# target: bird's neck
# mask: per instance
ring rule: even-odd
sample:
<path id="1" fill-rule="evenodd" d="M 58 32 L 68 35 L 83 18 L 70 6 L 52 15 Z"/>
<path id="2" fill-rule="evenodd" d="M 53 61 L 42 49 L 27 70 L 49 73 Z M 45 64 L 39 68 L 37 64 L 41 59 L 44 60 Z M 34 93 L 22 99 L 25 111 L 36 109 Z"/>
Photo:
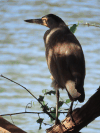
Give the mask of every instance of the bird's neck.
<path id="1" fill-rule="evenodd" d="M 67 33 L 71 32 L 70 31 L 68 27 L 63 25 L 63 26 L 56 27 L 51 29 L 47 30 L 44 35 L 44 39 L 45 45 L 49 44 L 49 43 L 55 36 L 59 36 L 59 33 L 63 34 L 63 32 Z M 53 38 L 53 36 L 54 36 L 54 37 Z M 58 38 L 58 40 L 59 40 L 59 39 Z"/>

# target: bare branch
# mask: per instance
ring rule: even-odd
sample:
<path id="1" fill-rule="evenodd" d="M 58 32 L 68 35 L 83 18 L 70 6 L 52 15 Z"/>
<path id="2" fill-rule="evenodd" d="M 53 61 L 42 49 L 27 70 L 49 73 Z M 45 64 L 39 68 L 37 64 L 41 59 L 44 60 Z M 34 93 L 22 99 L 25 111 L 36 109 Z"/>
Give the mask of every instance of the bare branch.
<path id="1" fill-rule="evenodd" d="M 27 88 L 20 84 L 6 77 L 1 74 L 0 76 L 16 84 L 20 86 L 26 90 L 28 92 L 40 103 L 42 107 L 44 112 L 48 115 L 50 115 L 48 116 L 54 120 L 56 119 L 54 118 L 53 118 L 51 114 L 47 112 L 49 111 L 46 110 L 46 107 L 33 95 Z"/>
<path id="2" fill-rule="evenodd" d="M 11 115 L 9 116 L 14 115 L 23 114 L 27 113 L 34 114 L 44 114 L 46 112 L 19 112 L 17 113 L 5 114 L 0 115 L 1 116 L 8 116 Z M 58 113 L 64 113 L 62 114 L 67 113 L 69 112 L 60 112 L 60 111 Z M 50 113 L 55 113 L 57 112 L 47 112 Z"/>
<path id="3" fill-rule="evenodd" d="M 86 26 L 84 25 L 88 26 L 92 26 L 95 27 L 100 28 L 100 26 L 99 25 L 91 24 L 90 24 L 86 22 L 87 23 L 79 23 L 76 25 L 81 25 Z M 74 24 L 70 24 L 68 26 L 72 25 Z"/>
<path id="4" fill-rule="evenodd" d="M 41 102 L 38 101 L 38 100 L 27 88 L 20 84 L 6 77 L 1 74 L 0 76 L 16 84 L 22 87 L 23 88 L 33 96 L 42 106 Z"/>
<path id="5" fill-rule="evenodd" d="M 59 125 L 55 125 L 52 127 L 48 129 L 47 128 L 47 133 L 56 133 L 54 132 L 59 133 L 75 133 L 79 132 L 82 128 L 86 126 L 96 118 L 99 116 L 100 116 L 100 86 L 97 90 L 97 91 L 94 95 L 90 97 L 88 101 L 80 108 L 75 108 L 77 109 L 73 110 L 72 114 L 73 120 L 74 118 L 75 124 L 72 120 L 70 116 L 67 116 Z"/>

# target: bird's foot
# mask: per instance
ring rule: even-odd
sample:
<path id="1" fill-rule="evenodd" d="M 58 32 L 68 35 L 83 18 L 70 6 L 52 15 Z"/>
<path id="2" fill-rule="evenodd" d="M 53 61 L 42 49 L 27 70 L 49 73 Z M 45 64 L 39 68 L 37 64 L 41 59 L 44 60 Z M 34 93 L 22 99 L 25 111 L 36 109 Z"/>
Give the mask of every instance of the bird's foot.
<path id="1" fill-rule="evenodd" d="M 71 102 L 71 105 L 68 111 L 67 116 L 68 117 L 69 116 L 70 117 L 72 122 L 76 125 L 74 120 L 72 116 L 72 112 L 73 102 Z"/>
<path id="2" fill-rule="evenodd" d="M 72 114 L 72 110 L 69 109 L 68 114 L 67 112 L 67 117 L 70 117 L 72 122 L 76 125 L 76 124 L 73 118 Z"/>
<path id="3" fill-rule="evenodd" d="M 60 120 L 59 119 L 55 119 L 55 125 L 56 125 L 60 124 Z"/>

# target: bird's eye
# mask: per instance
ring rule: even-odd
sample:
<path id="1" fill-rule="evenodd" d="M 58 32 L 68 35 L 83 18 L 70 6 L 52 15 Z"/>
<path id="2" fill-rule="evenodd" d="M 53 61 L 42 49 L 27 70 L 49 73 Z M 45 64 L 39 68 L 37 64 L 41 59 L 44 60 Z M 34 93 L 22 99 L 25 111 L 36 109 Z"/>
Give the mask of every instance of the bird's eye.
<path id="1" fill-rule="evenodd" d="M 43 19 L 43 23 L 46 24 L 47 24 L 46 19 Z"/>
<path id="2" fill-rule="evenodd" d="M 44 25 L 48 27 L 47 20 L 47 18 L 42 18 L 43 24 Z"/>

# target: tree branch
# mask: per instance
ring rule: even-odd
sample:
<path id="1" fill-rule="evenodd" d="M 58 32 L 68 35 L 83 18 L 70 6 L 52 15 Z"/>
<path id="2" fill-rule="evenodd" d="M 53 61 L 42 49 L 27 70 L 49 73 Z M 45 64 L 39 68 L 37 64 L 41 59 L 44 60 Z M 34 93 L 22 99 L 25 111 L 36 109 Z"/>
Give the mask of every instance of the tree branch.
<path id="1" fill-rule="evenodd" d="M 18 127 L 6 120 L 2 117 L 0 115 L 0 133 L 28 133 L 24 131 Z"/>
<path id="2" fill-rule="evenodd" d="M 100 28 L 100 24 L 98 25 L 92 24 L 85 22 L 87 23 L 82 23 L 78 22 L 77 26 L 78 25 L 89 26 L 87 27 L 91 26 L 95 27 Z M 68 26 L 72 25 L 74 24 L 70 24 Z"/>
<path id="3" fill-rule="evenodd" d="M 35 98 L 41 105 L 43 110 L 48 116 L 54 120 L 56 119 L 54 118 L 53 117 L 48 111 L 47 111 L 45 106 L 32 94 L 27 88 L 20 84 L 10 79 L 5 76 L 4 76 L 1 74 L 0 76 L 18 85 L 22 87 L 23 88 Z"/>
<path id="4" fill-rule="evenodd" d="M 16 84 L 22 87 L 23 88 L 29 93 L 42 105 L 40 101 L 38 101 L 38 100 L 27 88 L 22 85 L 18 83 L 13 80 L 12 80 L 1 74 L 0 76 Z"/>
<path id="5" fill-rule="evenodd" d="M 5 114 L 0 115 L 1 116 L 9 116 L 22 114 L 28 114 L 26 113 L 33 114 L 44 114 L 46 112 L 16 112 L 18 113 Z M 69 112 L 62 112 L 58 111 L 58 113 L 64 113 L 62 114 L 67 113 Z M 57 113 L 55 112 L 47 112 L 50 113 Z"/>
<path id="6" fill-rule="evenodd" d="M 80 108 L 76 108 L 74 111 L 73 109 L 72 116 L 75 122 L 74 124 L 70 116 L 67 116 L 59 125 L 55 125 L 48 129 L 47 128 L 47 133 L 78 133 L 82 128 L 86 126 L 96 118 L 99 116 L 100 116 L 100 86 L 97 90 L 97 92 L 89 98 L 89 100 Z"/>

